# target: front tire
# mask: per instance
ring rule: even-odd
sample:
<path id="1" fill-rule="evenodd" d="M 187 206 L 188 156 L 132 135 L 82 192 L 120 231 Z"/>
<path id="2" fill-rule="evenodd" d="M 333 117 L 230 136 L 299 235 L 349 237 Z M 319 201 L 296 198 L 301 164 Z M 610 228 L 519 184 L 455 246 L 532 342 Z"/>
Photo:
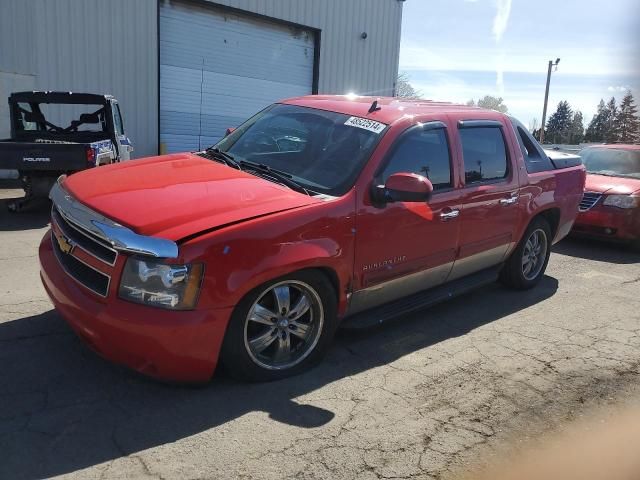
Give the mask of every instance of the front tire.
<path id="1" fill-rule="evenodd" d="M 298 374 L 317 364 L 327 351 L 337 327 L 337 302 L 336 293 L 329 279 L 319 271 L 302 271 L 266 283 L 247 294 L 237 306 L 231 318 L 222 347 L 221 358 L 226 370 L 234 377 L 250 381 L 271 381 Z"/>
<path id="2" fill-rule="evenodd" d="M 505 264 L 500 274 L 500 281 L 508 287 L 523 290 L 532 288 L 539 283 L 544 275 L 549 259 L 551 248 L 551 229 L 548 222 L 544 218 L 538 217 L 531 222 L 518 245 Z"/>

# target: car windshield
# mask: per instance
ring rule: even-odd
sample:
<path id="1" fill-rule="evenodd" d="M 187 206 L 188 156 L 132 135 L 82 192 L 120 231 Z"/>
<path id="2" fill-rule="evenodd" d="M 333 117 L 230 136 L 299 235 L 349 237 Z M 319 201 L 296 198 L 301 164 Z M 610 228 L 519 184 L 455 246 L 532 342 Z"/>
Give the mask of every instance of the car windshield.
<path id="1" fill-rule="evenodd" d="M 256 163 L 290 175 L 293 180 L 312 192 L 335 196 L 343 195 L 352 187 L 355 180 L 386 128 L 384 124 L 339 113 L 292 105 L 275 104 L 254 116 L 214 146 L 221 151 L 232 155 L 237 162 L 246 161 Z"/>
<path id="2" fill-rule="evenodd" d="M 580 153 L 583 163 L 586 168 L 588 173 L 613 176 L 640 178 L 640 150 L 635 151 L 616 148 L 587 148 Z"/>

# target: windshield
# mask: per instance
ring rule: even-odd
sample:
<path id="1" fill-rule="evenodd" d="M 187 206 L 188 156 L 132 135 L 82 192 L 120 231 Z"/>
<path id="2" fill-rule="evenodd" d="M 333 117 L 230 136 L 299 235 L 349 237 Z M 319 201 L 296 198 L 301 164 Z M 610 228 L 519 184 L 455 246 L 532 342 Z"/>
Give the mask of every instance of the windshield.
<path id="1" fill-rule="evenodd" d="M 640 151 L 610 148 L 587 148 L 580 153 L 583 163 L 586 168 L 588 173 L 615 176 L 640 178 Z"/>
<path id="2" fill-rule="evenodd" d="M 260 112 L 214 146 L 230 154 L 238 161 L 247 161 L 261 164 L 290 175 L 295 181 L 311 191 L 334 196 L 343 195 L 351 188 L 362 167 L 386 129 L 386 125 L 372 121 L 338 113 L 291 105 L 276 104 Z"/>

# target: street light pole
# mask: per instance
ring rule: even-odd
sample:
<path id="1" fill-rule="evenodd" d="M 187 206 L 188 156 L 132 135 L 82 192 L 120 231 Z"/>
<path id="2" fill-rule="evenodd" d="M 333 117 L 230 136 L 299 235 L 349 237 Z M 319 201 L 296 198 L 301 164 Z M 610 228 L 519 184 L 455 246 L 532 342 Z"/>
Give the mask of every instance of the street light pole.
<path id="1" fill-rule="evenodd" d="M 552 71 L 552 67 L 557 67 L 560 61 L 560 58 L 556 58 L 555 64 L 551 59 L 548 63 L 548 72 L 547 77 L 545 94 L 543 111 L 541 128 L 540 135 L 540 143 L 542 144 L 544 141 L 545 128 L 546 122 L 546 118 L 548 99 L 551 75 Z"/>

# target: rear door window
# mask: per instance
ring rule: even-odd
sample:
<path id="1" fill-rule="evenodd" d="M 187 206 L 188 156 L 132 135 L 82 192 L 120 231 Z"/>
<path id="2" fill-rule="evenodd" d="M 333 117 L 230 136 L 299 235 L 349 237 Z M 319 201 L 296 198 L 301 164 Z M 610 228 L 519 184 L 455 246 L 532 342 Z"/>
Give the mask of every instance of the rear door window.
<path id="1" fill-rule="evenodd" d="M 489 182 L 495 182 L 504 179 L 508 176 L 508 155 L 501 127 L 473 127 L 461 128 L 459 131 L 463 152 L 466 185 Z"/>
<path id="2" fill-rule="evenodd" d="M 520 147 L 525 161 L 525 166 L 528 173 L 533 173 L 543 171 L 552 170 L 553 166 L 550 159 L 546 155 L 537 141 L 529 132 L 522 123 L 515 119 L 510 117 Z"/>
<path id="3" fill-rule="evenodd" d="M 121 136 L 124 135 L 124 130 L 120 109 L 119 104 L 115 103 L 114 104 L 114 122 L 116 133 Z"/>

